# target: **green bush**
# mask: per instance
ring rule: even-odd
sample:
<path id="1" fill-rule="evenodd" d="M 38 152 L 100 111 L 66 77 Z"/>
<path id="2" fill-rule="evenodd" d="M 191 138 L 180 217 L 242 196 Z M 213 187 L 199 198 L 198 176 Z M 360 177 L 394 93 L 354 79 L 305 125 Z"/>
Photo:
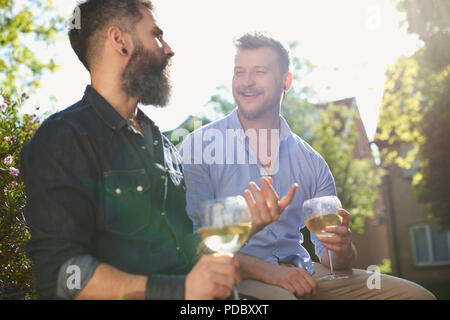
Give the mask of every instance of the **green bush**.
<path id="1" fill-rule="evenodd" d="M 3 93 L 0 97 L 0 216 L 0 299 L 29 299 L 36 298 L 32 283 L 33 274 L 31 261 L 25 256 L 24 245 L 30 236 L 25 221 L 23 213 L 26 201 L 25 192 L 25 187 L 20 175 L 20 153 L 24 144 L 33 136 L 38 127 L 40 122 L 36 115 L 20 114 L 20 108 L 28 97 L 25 93 L 16 99 Z"/>

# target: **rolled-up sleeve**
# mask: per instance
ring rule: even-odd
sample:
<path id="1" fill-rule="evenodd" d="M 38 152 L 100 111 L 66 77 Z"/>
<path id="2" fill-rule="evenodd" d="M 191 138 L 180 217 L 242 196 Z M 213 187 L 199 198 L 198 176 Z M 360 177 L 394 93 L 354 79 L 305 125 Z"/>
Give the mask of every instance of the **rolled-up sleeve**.
<path id="1" fill-rule="evenodd" d="M 35 136 L 24 148 L 21 155 L 21 171 L 26 187 L 27 200 L 24 214 L 31 233 L 31 237 L 25 248 L 27 254 L 33 261 L 35 277 L 34 284 L 40 298 L 52 299 L 56 297 L 58 274 L 61 266 L 71 258 L 82 255 L 90 254 L 89 247 L 96 224 L 95 214 L 97 171 L 92 157 L 93 153 L 89 148 L 86 137 L 62 119 L 54 117 L 45 122 L 37 132 Z"/>

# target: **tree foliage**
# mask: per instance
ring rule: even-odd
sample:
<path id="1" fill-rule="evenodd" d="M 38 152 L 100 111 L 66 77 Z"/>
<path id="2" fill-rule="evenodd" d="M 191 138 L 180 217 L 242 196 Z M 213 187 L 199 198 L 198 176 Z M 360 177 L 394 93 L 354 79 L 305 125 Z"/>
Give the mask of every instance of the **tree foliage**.
<path id="1" fill-rule="evenodd" d="M 51 57 L 42 58 L 35 54 L 36 45 L 49 45 L 55 42 L 58 33 L 63 27 L 63 19 L 57 16 L 50 0 L 32 0 L 24 1 L 0 0 L 0 150 L 0 299 L 29 299 L 35 297 L 32 284 L 33 275 L 31 261 L 25 256 L 24 245 L 30 236 L 22 213 L 25 205 L 25 187 L 21 178 L 19 170 L 20 166 L 19 157 L 22 147 L 32 136 L 39 125 L 39 121 L 35 115 L 21 115 L 20 110 L 28 96 L 25 92 L 33 92 L 39 87 L 42 75 L 47 71 L 54 72 L 57 66 Z"/>
<path id="2" fill-rule="evenodd" d="M 18 5 L 17 1 L 9 0 L 0 0 L 0 75 L 0 87 L 2 92 L 7 95 L 16 94 L 20 91 L 32 92 L 40 86 L 40 79 L 46 70 L 52 72 L 56 70 L 57 66 L 55 62 L 52 58 L 48 58 L 47 61 L 42 61 L 35 53 L 29 43 L 38 42 L 48 45 L 54 43 L 58 33 L 62 28 L 62 18 L 58 17 L 52 7 L 52 0 L 30 0 L 21 2 L 22 5 Z"/>
<path id="3" fill-rule="evenodd" d="M 381 184 L 381 179 L 383 174 L 383 170 L 375 166 L 373 159 L 361 158 L 355 158 L 355 147 L 360 134 L 356 129 L 356 120 L 360 120 L 356 109 L 351 109 L 345 104 L 338 105 L 330 104 L 325 108 L 319 110 L 320 116 L 313 128 L 313 135 L 308 141 L 326 160 L 335 179 L 337 194 L 341 201 L 344 208 L 351 213 L 352 217 L 350 225 L 353 230 L 363 234 L 364 228 L 365 220 L 373 218 L 373 208 L 378 196 L 378 189 Z"/>
<path id="4" fill-rule="evenodd" d="M 450 1 L 446 0 L 397 0 L 397 6 L 399 10 L 406 12 L 408 25 L 408 31 L 419 35 L 420 39 L 426 43 L 425 52 L 425 57 L 429 64 L 434 70 L 439 71 L 446 67 L 450 61 Z"/>
<path id="5" fill-rule="evenodd" d="M 448 167 L 450 144 L 450 119 L 449 115 L 450 101 L 449 93 L 450 89 L 450 2 L 446 0 L 432 0 L 428 1 L 412 0 L 398 0 L 397 7 L 406 13 L 409 32 L 418 34 L 425 45 L 411 57 L 400 57 L 395 65 L 389 68 L 386 75 L 385 92 L 381 108 L 376 139 L 383 148 L 381 153 L 383 165 L 387 167 L 394 164 L 404 169 L 417 169 L 412 180 L 413 190 L 418 199 L 426 205 L 426 213 L 437 220 L 444 228 L 450 229 L 450 189 L 448 185 L 450 174 Z M 402 150 L 410 150 L 405 154 Z"/>
<path id="6" fill-rule="evenodd" d="M 26 225 L 23 213 L 26 200 L 25 195 L 25 187 L 20 175 L 20 153 L 24 144 L 33 136 L 39 125 L 39 121 L 35 115 L 19 115 L 18 111 L 27 97 L 24 93 L 20 98 L 12 99 L 6 95 L 0 96 L 0 183 L 1 187 L 0 194 L 0 299 L 23 299 L 34 297 L 32 282 L 33 277 L 31 261 L 25 256 L 24 245 L 28 240 L 30 236 Z"/>

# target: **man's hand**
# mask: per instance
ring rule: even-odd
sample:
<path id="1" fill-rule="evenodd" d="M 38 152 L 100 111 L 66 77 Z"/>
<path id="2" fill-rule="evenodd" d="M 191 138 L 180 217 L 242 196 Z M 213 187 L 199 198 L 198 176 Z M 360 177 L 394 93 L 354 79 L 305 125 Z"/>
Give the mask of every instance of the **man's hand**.
<path id="1" fill-rule="evenodd" d="M 225 255 L 216 256 L 210 255 L 204 255 L 189 273 L 186 278 L 185 285 L 185 296 L 186 300 L 198 300 L 225 299 L 230 295 L 235 283 L 241 281 L 238 262 L 232 257 Z"/>
<path id="2" fill-rule="evenodd" d="M 352 245 L 351 236 L 351 231 L 349 227 L 349 224 L 351 216 L 346 210 L 341 209 L 337 212 L 343 219 L 342 225 L 338 226 L 332 226 L 325 228 L 326 232 L 334 233 L 334 235 L 330 237 L 323 237 L 318 236 L 318 240 L 322 242 L 325 248 L 335 253 L 332 258 L 333 260 L 333 266 L 337 269 L 343 269 L 347 267 L 352 261 L 355 255 L 354 249 Z M 328 261 L 328 255 L 324 253 L 323 257 Z"/>
<path id="3" fill-rule="evenodd" d="M 282 265 L 278 265 L 269 274 L 267 278 L 269 280 L 268 283 L 274 285 L 281 287 L 289 291 L 294 294 L 298 297 L 308 299 L 312 297 L 317 294 L 318 285 L 314 278 L 303 268 L 291 267 Z"/>
<path id="4" fill-rule="evenodd" d="M 273 187 L 271 178 L 264 177 L 260 179 L 261 185 L 261 190 L 253 181 L 248 184 L 252 192 L 250 192 L 247 188 L 244 193 L 248 206 L 252 216 L 252 228 L 251 235 L 261 230 L 266 226 L 271 223 L 278 220 L 281 214 L 284 210 L 291 202 L 298 186 L 296 183 L 292 185 L 287 194 L 280 200 L 276 192 Z"/>

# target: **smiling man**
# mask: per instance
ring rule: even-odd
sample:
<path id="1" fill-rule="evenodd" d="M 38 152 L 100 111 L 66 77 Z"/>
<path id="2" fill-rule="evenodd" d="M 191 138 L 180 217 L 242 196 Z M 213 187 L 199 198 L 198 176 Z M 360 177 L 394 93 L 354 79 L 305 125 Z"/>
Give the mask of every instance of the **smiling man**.
<path id="1" fill-rule="evenodd" d="M 237 49 L 232 86 L 233 94 L 237 107 L 231 114 L 194 132 L 185 139 L 182 146 L 183 165 L 187 187 L 187 212 L 193 220 L 196 208 L 201 201 L 217 197 L 224 197 L 244 193 L 249 204 L 259 207 L 260 203 L 252 201 L 251 196 L 245 189 L 250 181 L 258 181 L 260 177 L 270 176 L 275 192 L 285 194 L 292 184 L 298 184 L 298 190 L 292 202 L 278 220 L 266 227 L 249 240 L 236 256 L 244 279 L 238 286 L 239 291 L 249 296 L 264 299 L 302 299 L 306 298 L 323 299 L 433 299 L 433 295 L 420 286 L 402 279 L 381 275 L 381 289 L 372 291 L 366 285 L 370 275 L 362 270 L 350 270 L 356 251 L 352 244 L 349 226 L 350 214 L 342 209 L 339 213 L 343 219 L 342 226 L 330 227 L 325 231 L 334 233 L 333 237 L 318 237 L 312 233 L 311 238 L 321 263 L 313 263 L 309 254 L 302 245 L 303 237 L 299 230 L 305 226 L 301 213 L 302 204 L 306 199 L 337 194 L 334 179 L 326 162 L 313 148 L 290 130 L 288 125 L 280 113 L 281 104 L 284 94 L 291 86 L 293 77 L 289 70 L 289 54 L 280 42 L 263 34 L 245 34 L 235 42 Z M 347 279 L 317 282 L 319 278 L 328 273 L 329 263 L 327 249 L 332 252 L 333 265 L 335 269 L 345 270 L 350 274 Z M 214 163 L 210 162 L 210 145 L 214 145 Z M 258 191 L 256 184 L 251 185 L 252 190 Z M 223 160 L 216 155 L 224 155 Z"/>
<path id="2" fill-rule="evenodd" d="M 92 84 L 87 87 L 82 100 L 68 108 L 49 117 L 41 126 L 34 137 L 22 150 L 21 169 L 26 185 L 27 199 L 25 215 L 32 236 L 25 250 L 34 263 L 35 287 L 40 298 L 49 299 L 211 299 L 228 297 L 236 281 L 240 279 L 236 261 L 232 257 L 204 255 L 198 260 L 195 252 L 199 238 L 193 235 L 192 223 L 185 212 L 185 185 L 179 156 L 175 147 L 161 133 L 157 126 L 137 107 L 138 103 L 165 106 L 170 98 L 170 84 L 167 65 L 174 54 L 163 37 L 163 32 L 153 17 L 151 1 L 146 0 L 88 0 L 81 3 L 75 12 L 81 15 L 81 28 L 69 30 L 69 38 L 75 53 L 90 73 Z M 273 220 L 259 218 L 259 212 L 252 210 L 253 233 Z M 291 196 L 284 199 L 286 206 L 291 200 Z M 273 191 L 268 188 L 263 191 L 273 195 Z"/>

